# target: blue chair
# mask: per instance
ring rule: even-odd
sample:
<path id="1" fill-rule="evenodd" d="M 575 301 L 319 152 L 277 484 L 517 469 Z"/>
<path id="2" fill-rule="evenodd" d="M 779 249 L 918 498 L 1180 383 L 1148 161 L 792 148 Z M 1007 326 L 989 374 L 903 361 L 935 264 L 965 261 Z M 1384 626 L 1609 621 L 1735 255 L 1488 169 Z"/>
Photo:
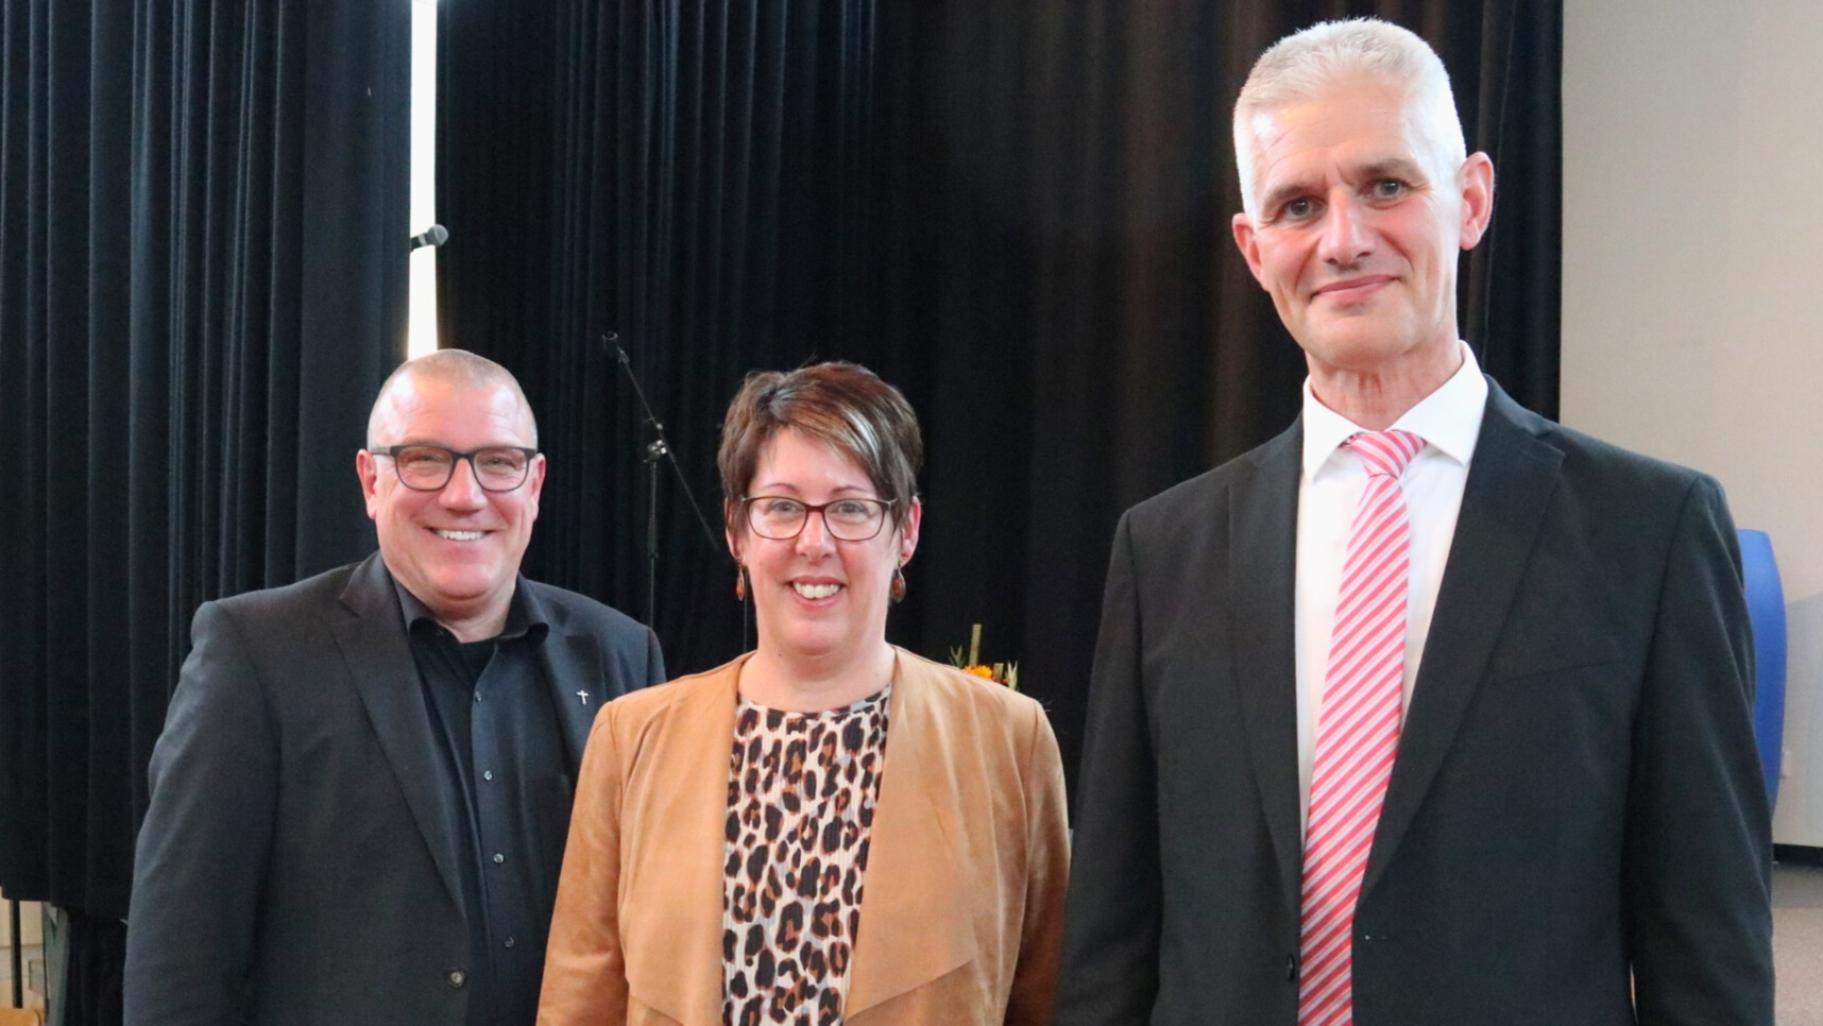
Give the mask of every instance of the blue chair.
<path id="1" fill-rule="evenodd" d="M 1769 536 L 1764 531 L 1738 530 L 1748 610 L 1753 631 L 1756 666 L 1756 685 L 1753 720 L 1769 803 L 1775 805 L 1779 784 L 1787 670 L 1787 646 L 1786 615 L 1780 579 Z"/>

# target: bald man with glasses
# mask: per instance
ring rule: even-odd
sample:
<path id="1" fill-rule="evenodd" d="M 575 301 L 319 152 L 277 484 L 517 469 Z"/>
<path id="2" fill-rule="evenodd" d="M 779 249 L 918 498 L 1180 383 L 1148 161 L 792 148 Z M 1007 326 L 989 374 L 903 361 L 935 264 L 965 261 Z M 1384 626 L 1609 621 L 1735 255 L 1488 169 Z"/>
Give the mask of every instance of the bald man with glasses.
<path id="1" fill-rule="evenodd" d="M 446 349 L 402 365 L 380 390 L 356 467 L 380 549 L 370 558 L 296 584 L 204 604 L 194 619 L 193 642 L 150 765 L 151 804 L 139 836 L 125 978 L 126 1026 L 201 1024 L 528 1024 L 533 1021 L 575 776 L 590 725 L 602 702 L 665 677 L 653 632 L 594 600 L 519 576 L 546 472 L 530 407 L 512 374 L 490 360 Z"/>

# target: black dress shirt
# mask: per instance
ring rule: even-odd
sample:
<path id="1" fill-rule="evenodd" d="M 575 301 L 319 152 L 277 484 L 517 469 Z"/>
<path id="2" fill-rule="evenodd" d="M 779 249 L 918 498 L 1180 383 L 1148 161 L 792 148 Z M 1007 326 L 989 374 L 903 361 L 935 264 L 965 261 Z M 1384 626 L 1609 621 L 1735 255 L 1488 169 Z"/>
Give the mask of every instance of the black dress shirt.
<path id="1" fill-rule="evenodd" d="M 576 768 L 568 764 L 550 682 L 538 653 L 550 626 L 526 588 L 516 588 L 503 632 L 495 638 L 465 644 L 439 624 L 416 598 L 400 586 L 399 596 L 434 733 L 440 738 L 447 773 L 443 782 L 466 815 L 466 849 L 459 860 L 473 961 L 468 1026 L 529 1026 L 535 1019 L 545 947 L 565 838 L 564 829 Z M 409 914 L 408 910 L 379 910 L 379 914 Z"/>

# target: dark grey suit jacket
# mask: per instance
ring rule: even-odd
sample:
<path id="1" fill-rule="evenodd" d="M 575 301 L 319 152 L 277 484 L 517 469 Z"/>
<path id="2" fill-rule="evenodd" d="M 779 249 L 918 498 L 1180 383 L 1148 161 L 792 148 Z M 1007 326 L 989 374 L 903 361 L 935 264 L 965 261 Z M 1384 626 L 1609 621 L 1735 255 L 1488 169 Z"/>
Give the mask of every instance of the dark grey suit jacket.
<path id="1" fill-rule="evenodd" d="M 192 646 L 150 763 L 151 801 L 138 841 L 129 920 L 124 994 L 126 1026 L 461 1024 L 466 1019 L 470 950 L 457 864 L 460 812 L 438 781 L 442 765 L 393 584 L 377 555 L 290 586 L 205 603 L 194 617 Z M 593 599 L 522 579 L 550 620 L 539 658 L 555 694 L 568 765 L 577 767 L 594 715 L 608 698 L 663 679 L 660 649 L 651 631 Z M 571 781 L 548 782 L 546 836 L 566 837 Z"/>
<path id="2" fill-rule="evenodd" d="M 1357 912 L 1353 972 L 1357 1026 L 1610 1026 L 1772 1026 L 1769 816 L 1750 726 L 1751 648 L 1733 527 L 1718 487 L 1709 477 L 1619 450 L 1522 410 L 1493 384 Z M 1296 1016 L 1300 842 L 1293 636 L 1295 531 L 1302 431 L 1296 426 L 1262 447 L 1129 510 L 1115 538 L 1094 672 L 1082 766 L 1058 1024 L 1293 1026 Z"/>

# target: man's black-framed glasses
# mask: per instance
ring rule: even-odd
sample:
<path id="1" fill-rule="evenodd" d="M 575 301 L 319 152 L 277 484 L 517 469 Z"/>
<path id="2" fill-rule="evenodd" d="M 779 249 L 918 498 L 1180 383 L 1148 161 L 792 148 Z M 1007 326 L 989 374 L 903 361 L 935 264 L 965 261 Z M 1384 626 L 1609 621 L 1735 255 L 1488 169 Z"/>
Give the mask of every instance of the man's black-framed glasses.
<path id="1" fill-rule="evenodd" d="M 409 444 L 368 449 L 372 455 L 389 457 L 393 462 L 400 482 L 409 489 L 420 491 L 440 491 L 449 483 L 458 461 L 467 460 L 476 481 L 483 490 L 490 492 L 510 492 L 520 487 L 527 480 L 532 462 L 540 454 L 538 449 L 510 446 L 490 446 L 468 451 L 456 451 L 446 447 L 423 444 Z"/>
<path id="2" fill-rule="evenodd" d="M 743 499 L 749 528 L 761 537 L 773 540 L 794 540 L 804 529 L 812 512 L 822 514 L 826 531 L 834 538 L 845 541 L 866 541 L 878 536 L 894 503 L 887 500 L 854 497 L 837 499 L 823 504 L 810 504 L 789 496 L 751 496 Z"/>

